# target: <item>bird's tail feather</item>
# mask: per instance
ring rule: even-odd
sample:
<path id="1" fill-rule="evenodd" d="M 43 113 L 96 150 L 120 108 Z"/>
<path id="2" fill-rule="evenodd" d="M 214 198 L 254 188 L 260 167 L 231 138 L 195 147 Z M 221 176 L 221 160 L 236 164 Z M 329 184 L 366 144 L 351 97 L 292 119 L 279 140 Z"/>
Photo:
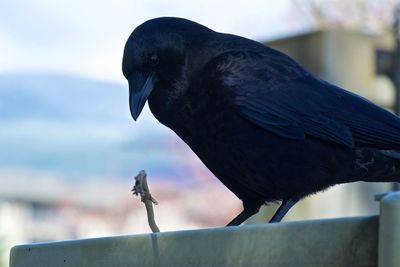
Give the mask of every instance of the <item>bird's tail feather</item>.
<path id="1" fill-rule="evenodd" d="M 369 182 L 400 182 L 400 151 L 392 150 L 381 150 L 365 148 L 360 149 L 356 149 L 356 158 L 354 166 L 354 171 L 353 176 L 355 181 L 358 180 Z"/>
<path id="2" fill-rule="evenodd" d="M 386 156 L 391 158 L 398 159 L 400 160 L 400 151 L 396 150 L 380 150 L 380 152 Z"/>

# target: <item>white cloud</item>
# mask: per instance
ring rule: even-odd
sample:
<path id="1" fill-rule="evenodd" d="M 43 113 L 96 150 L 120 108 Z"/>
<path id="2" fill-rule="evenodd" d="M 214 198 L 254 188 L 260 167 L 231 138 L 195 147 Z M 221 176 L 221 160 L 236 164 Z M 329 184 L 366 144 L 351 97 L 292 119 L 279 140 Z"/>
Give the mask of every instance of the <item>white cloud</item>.
<path id="1" fill-rule="evenodd" d="M 13 60 L 13 55 L 17 54 L 17 43 L 9 36 L 5 33 L 0 31 L 0 72 L 4 71 L 9 69 L 10 65 Z"/>
<path id="2" fill-rule="evenodd" d="M 0 12 L 0 71 L 19 72 L 29 71 L 40 72 L 65 72 L 115 81 L 124 81 L 121 72 L 121 62 L 124 43 L 131 32 L 136 26 L 148 19 L 161 16 L 174 16 L 185 17 L 202 23 L 218 31 L 229 32 L 252 38 L 265 39 L 290 31 L 291 26 L 286 23 L 286 18 L 289 0 L 281 1 L 266 1 L 258 0 L 250 2 L 245 0 L 233 1 L 196 0 L 192 1 L 150 0 L 144 1 L 118 0 L 114 1 L 98 0 L 76 1 L 66 0 L 56 1 L 48 0 L 34 1 L 25 0 L 23 1 L 9 1 Z"/>

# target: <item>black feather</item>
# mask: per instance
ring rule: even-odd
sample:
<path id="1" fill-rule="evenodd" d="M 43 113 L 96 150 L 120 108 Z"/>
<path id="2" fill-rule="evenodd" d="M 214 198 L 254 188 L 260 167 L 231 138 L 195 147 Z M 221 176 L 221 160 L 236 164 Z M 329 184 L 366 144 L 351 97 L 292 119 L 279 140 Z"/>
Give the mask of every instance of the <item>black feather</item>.
<path id="1" fill-rule="evenodd" d="M 159 18 L 148 21 L 136 28 L 128 40 L 124 50 L 123 71 L 128 79 L 132 95 L 131 106 L 136 117 L 144 103 L 140 94 L 146 77 L 154 77 L 154 86 L 148 98 L 150 109 L 157 119 L 177 133 L 192 149 L 209 169 L 233 192 L 243 200 L 244 212 L 233 220 L 231 224 L 238 224 L 257 211 L 259 206 L 266 202 L 283 200 L 282 208 L 272 220 L 278 221 L 297 200 L 335 184 L 358 181 L 379 181 L 383 182 L 400 181 L 400 160 L 396 150 L 400 150 L 400 119 L 396 116 L 363 98 L 324 81 L 310 73 L 288 56 L 254 41 L 238 36 L 215 32 L 199 24 L 180 18 Z M 149 55 L 157 55 L 157 65 L 148 61 Z M 145 92 L 150 93 L 147 85 Z"/>

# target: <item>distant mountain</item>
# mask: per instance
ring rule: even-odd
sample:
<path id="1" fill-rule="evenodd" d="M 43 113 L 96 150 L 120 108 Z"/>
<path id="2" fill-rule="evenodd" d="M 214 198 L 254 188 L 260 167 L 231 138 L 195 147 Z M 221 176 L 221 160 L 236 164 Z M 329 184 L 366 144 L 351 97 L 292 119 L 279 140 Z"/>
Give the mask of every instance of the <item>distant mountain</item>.
<path id="1" fill-rule="evenodd" d="M 15 169 L 35 172 L 49 172 L 68 179 L 87 179 L 106 176 L 131 177 L 143 168 L 154 177 L 176 181 L 190 181 L 190 177 L 199 173 L 209 175 L 197 158 L 171 131 L 162 126 L 151 116 L 146 108 L 138 123 L 134 123 L 130 116 L 128 106 L 128 91 L 127 86 L 114 83 L 92 80 L 86 78 L 60 75 L 12 74 L 14 75 L 0 75 L 0 169 Z"/>
<path id="2" fill-rule="evenodd" d="M 78 77 L 58 75 L 13 74 L 15 75 L 0 75 L 0 119 L 7 120 L 12 120 L 21 118 L 26 119 L 28 118 L 33 119 L 44 118 L 49 119 L 82 121 L 85 120 L 108 121 L 120 121 L 128 118 L 128 91 L 127 87 L 120 84 L 94 80 Z"/>

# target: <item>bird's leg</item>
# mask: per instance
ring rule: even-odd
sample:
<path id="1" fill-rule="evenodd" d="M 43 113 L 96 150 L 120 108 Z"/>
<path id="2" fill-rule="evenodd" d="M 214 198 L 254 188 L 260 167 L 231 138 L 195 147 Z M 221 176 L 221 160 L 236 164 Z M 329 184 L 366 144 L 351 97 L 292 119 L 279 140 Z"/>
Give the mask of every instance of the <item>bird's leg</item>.
<path id="1" fill-rule="evenodd" d="M 291 208 L 292 207 L 298 202 L 298 199 L 291 199 L 287 200 L 283 200 L 280 206 L 270 220 L 269 223 L 276 223 L 281 221 L 282 219 Z"/>
<path id="2" fill-rule="evenodd" d="M 260 204 L 255 205 L 249 205 L 246 203 L 244 203 L 244 210 L 238 215 L 230 222 L 226 225 L 227 227 L 230 226 L 237 226 L 241 224 L 249 218 L 258 212 L 261 206 Z"/>
<path id="3" fill-rule="evenodd" d="M 237 226 L 241 224 L 255 213 L 249 213 L 245 210 L 243 210 L 240 214 L 236 216 L 233 220 L 226 225 L 227 227 L 230 226 Z"/>

